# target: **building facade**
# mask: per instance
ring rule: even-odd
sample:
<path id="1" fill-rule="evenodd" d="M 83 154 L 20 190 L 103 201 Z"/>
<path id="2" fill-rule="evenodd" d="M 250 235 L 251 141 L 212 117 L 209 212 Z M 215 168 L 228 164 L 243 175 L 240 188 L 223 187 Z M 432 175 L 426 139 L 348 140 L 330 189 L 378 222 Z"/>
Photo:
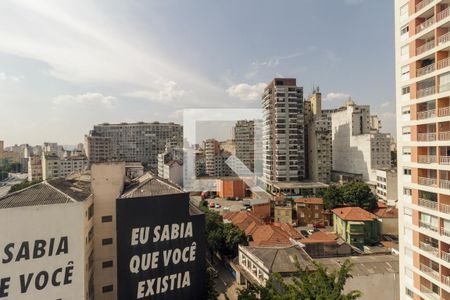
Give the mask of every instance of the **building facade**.
<path id="1" fill-rule="evenodd" d="M 65 158 L 61 158 L 53 152 L 43 152 L 41 161 L 42 173 L 42 179 L 47 180 L 53 178 L 61 177 L 65 177 L 72 174 L 76 172 L 81 172 L 85 170 L 88 166 L 88 160 L 86 156 L 72 156 Z M 37 161 L 32 162 L 37 164 Z"/>
<path id="2" fill-rule="evenodd" d="M 397 107 L 398 165 L 399 224 L 400 236 L 400 292 L 403 298 L 424 299 L 450 299 L 450 183 L 449 179 L 450 133 L 449 54 L 450 36 L 448 29 L 450 18 L 449 2 L 443 1 L 429 1 L 395 0 L 396 103 Z"/>
<path id="3" fill-rule="evenodd" d="M 100 160 L 108 157 L 109 147 L 111 147 L 110 153 L 111 157 L 109 160 L 122 160 L 128 162 L 141 162 L 146 167 L 156 171 L 157 169 L 157 155 L 165 150 L 167 143 L 174 147 L 183 147 L 182 126 L 174 123 L 163 123 L 155 122 L 151 123 L 137 122 L 139 123 L 103 124 L 95 125 L 93 130 L 86 139 L 88 144 L 86 148 L 89 156 L 94 160 Z M 104 139 L 97 138 L 99 137 L 108 138 L 110 142 Z M 97 142 L 102 144 L 97 146 Z"/>
<path id="4" fill-rule="evenodd" d="M 331 114 L 332 122 L 332 152 L 333 170 L 343 172 L 358 174 L 362 174 L 363 180 L 376 182 L 376 169 L 389 168 L 391 164 L 390 151 L 390 144 L 391 138 L 390 134 L 382 133 L 371 127 L 371 118 L 369 106 L 361 106 L 349 99 L 344 106 L 336 110 Z"/>
<path id="5" fill-rule="evenodd" d="M 237 122 L 233 129 L 236 153 L 236 157 L 241 160 L 244 165 L 251 171 L 254 172 L 255 156 L 255 122 L 253 121 L 242 120 Z"/>
<path id="6" fill-rule="evenodd" d="M 265 89 L 262 96 L 263 118 L 263 178 L 268 189 L 271 189 L 274 182 L 293 182 L 302 180 L 306 178 L 304 129 L 303 100 L 303 88 L 297 85 L 296 79 L 292 78 L 275 78 Z"/>
<path id="7" fill-rule="evenodd" d="M 307 176 L 309 180 L 329 183 L 331 179 L 332 163 L 332 146 L 331 123 L 331 116 L 330 111 L 321 109 L 322 96 L 319 90 L 317 88 L 305 103 L 305 118 L 306 138 L 305 138 L 307 150 Z"/>
<path id="8" fill-rule="evenodd" d="M 381 170 L 376 170 L 376 182 L 377 180 L 376 189 L 376 193 L 377 197 L 390 205 L 396 205 L 398 197 L 397 198 L 398 186 L 397 170 L 393 169 L 383 169 Z"/>

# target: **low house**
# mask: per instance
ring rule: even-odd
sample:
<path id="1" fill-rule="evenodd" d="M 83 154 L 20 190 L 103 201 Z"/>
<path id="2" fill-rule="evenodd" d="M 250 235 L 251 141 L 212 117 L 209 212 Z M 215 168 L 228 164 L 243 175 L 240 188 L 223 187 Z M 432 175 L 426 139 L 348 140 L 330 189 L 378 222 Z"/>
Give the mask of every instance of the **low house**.
<path id="1" fill-rule="evenodd" d="M 329 226 L 328 222 L 324 218 L 324 204 L 322 198 L 298 198 L 294 200 L 297 216 L 297 224 L 300 226 L 305 226 L 309 225 L 318 226 Z"/>
<path id="2" fill-rule="evenodd" d="M 264 286 L 271 274 L 278 273 L 284 278 L 291 278 L 298 270 L 298 265 L 302 268 L 313 268 L 312 260 L 306 252 L 299 246 L 266 247 L 244 246 L 239 246 L 238 265 L 237 264 L 236 280 L 239 284 L 247 286 L 249 285 Z"/>
<path id="3" fill-rule="evenodd" d="M 288 206 L 279 206 L 277 204 L 274 208 L 274 222 L 283 223 L 293 224 L 292 209 L 292 207 Z"/>
<path id="4" fill-rule="evenodd" d="M 242 199 L 246 196 L 247 186 L 243 180 L 238 178 L 232 178 L 221 178 L 217 180 L 217 188 L 218 196 L 222 198 Z"/>
<path id="5" fill-rule="evenodd" d="M 377 216 L 359 207 L 344 207 L 342 208 L 337 208 L 332 210 L 333 214 L 334 227 L 334 231 L 349 244 L 363 250 L 364 245 L 371 245 L 380 241 L 380 225 Z"/>
<path id="6" fill-rule="evenodd" d="M 344 256 L 348 256 L 352 254 L 352 247 L 334 232 L 327 232 L 319 231 L 313 233 L 306 238 L 300 240 L 300 243 L 304 245 L 305 251 L 313 258 L 337 257 Z"/>
<path id="7" fill-rule="evenodd" d="M 398 236 L 398 209 L 394 207 L 379 207 L 378 209 L 374 211 L 374 213 L 378 218 L 380 222 L 381 232 L 382 235 L 393 235 Z"/>

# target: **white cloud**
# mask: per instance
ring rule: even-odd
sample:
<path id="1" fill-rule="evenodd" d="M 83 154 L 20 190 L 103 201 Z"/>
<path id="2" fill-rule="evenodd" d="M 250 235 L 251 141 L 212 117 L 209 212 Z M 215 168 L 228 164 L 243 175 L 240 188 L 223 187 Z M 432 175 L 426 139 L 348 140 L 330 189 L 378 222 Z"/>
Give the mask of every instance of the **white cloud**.
<path id="1" fill-rule="evenodd" d="M 260 98 L 263 92 L 266 85 L 265 83 L 259 83 L 252 85 L 250 85 L 246 83 L 242 83 L 234 85 L 233 85 L 229 87 L 226 91 L 230 96 L 239 98 L 240 99 L 246 101 L 252 101 L 256 100 Z"/>
<path id="2" fill-rule="evenodd" d="M 379 106 L 382 108 L 386 108 L 390 106 L 390 102 L 388 101 L 384 102 Z"/>
<path id="3" fill-rule="evenodd" d="M 106 96 L 100 93 L 84 93 L 86 94 L 72 95 L 59 95 L 53 99 L 53 103 L 55 106 L 79 104 L 84 105 L 101 105 L 108 108 L 113 108 L 118 100 L 112 96 Z"/>
<path id="4" fill-rule="evenodd" d="M 341 101 L 341 102 L 349 99 L 350 97 L 350 95 L 345 93 L 337 92 L 331 92 L 327 94 L 324 99 L 326 101 Z"/>
<path id="5" fill-rule="evenodd" d="M 3 72 L 0 72 L 0 81 L 8 81 L 19 82 L 21 79 L 19 77 L 11 75 L 9 75 Z"/>
<path id="6" fill-rule="evenodd" d="M 166 82 L 158 80 L 154 82 L 152 89 L 142 90 L 138 90 L 127 93 L 124 95 L 133 98 L 143 99 L 156 102 L 173 102 L 179 99 L 186 94 L 186 91 L 180 88 L 176 82 L 172 81 L 166 81 Z"/>

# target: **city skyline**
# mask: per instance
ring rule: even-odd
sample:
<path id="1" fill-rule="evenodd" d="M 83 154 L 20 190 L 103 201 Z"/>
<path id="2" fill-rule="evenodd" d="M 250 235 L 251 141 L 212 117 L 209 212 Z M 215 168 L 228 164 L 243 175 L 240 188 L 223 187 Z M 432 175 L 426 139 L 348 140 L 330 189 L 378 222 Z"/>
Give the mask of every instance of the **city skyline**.
<path id="1" fill-rule="evenodd" d="M 261 92 L 273 77 L 295 77 L 304 89 L 305 97 L 312 91 L 313 85 L 319 85 L 324 95 L 324 108 L 341 106 L 350 95 L 358 103 L 371 105 L 374 114 L 380 115 L 385 131 L 395 133 L 394 95 L 393 44 L 393 12 L 387 17 L 386 11 L 394 12 L 391 1 L 364 1 L 344 0 L 331 2 L 325 1 L 288 1 L 289 9 L 274 10 L 270 1 L 229 2 L 212 6 L 209 2 L 181 3 L 175 1 L 155 2 L 134 2 L 108 1 L 108 6 L 104 3 L 79 2 L 34 2 L 25 1 L 5 1 L 0 4 L 0 32 L 3 38 L 0 48 L 0 102 L 2 109 L 1 136 L 7 146 L 21 143 L 40 144 L 45 141 L 56 141 L 61 144 L 77 144 L 93 125 L 105 122 L 172 121 L 180 123 L 181 109 L 186 108 L 230 107 L 234 108 L 259 107 Z M 291 37 L 281 46 L 276 43 L 279 34 Z M 379 59 L 393 63 L 379 64 L 369 58 L 376 52 Z M 267 22 L 266 14 L 273 16 L 273 22 Z M 284 19 L 282 29 L 275 20 Z M 354 44 L 353 40 L 365 40 Z"/>

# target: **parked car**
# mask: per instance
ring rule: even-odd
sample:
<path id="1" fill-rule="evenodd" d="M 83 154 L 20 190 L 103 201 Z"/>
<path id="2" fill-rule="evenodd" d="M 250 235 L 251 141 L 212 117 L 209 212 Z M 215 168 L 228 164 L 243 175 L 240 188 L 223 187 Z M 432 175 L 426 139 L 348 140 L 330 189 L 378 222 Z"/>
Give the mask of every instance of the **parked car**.
<path id="1" fill-rule="evenodd" d="M 230 207 L 226 207 L 228 206 L 222 208 L 224 209 L 222 210 L 226 211 L 230 211 Z"/>
<path id="2" fill-rule="evenodd" d="M 215 204 L 215 208 L 217 209 L 222 207 L 221 206 L 220 204 Z"/>

